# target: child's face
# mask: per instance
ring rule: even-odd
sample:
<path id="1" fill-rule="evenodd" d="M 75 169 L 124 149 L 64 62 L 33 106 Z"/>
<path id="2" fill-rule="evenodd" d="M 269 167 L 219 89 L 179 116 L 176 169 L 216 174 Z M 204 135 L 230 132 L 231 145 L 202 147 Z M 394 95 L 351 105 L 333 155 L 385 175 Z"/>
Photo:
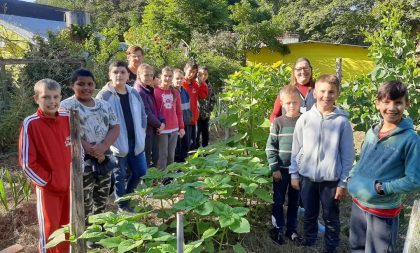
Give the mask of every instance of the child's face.
<path id="1" fill-rule="evenodd" d="M 405 97 L 401 97 L 394 100 L 393 100 L 386 98 L 376 101 L 376 107 L 380 112 L 385 122 L 386 123 L 396 125 L 400 122 L 403 116 L 405 110 L 408 106 L 408 104 Z"/>
<path id="2" fill-rule="evenodd" d="M 72 89 L 74 92 L 76 99 L 82 102 L 90 101 L 92 98 L 93 93 L 95 89 L 95 83 L 92 77 L 80 76 L 79 76 L 72 86 Z"/>
<path id="3" fill-rule="evenodd" d="M 138 77 L 141 83 L 145 84 L 146 85 L 151 85 L 152 81 L 153 81 L 154 71 L 150 69 L 147 68 L 139 72 Z"/>
<path id="4" fill-rule="evenodd" d="M 182 86 L 183 78 L 184 80 L 184 75 L 180 72 L 176 72 L 173 77 L 173 85 L 177 88 L 178 88 Z"/>
<path id="5" fill-rule="evenodd" d="M 197 75 L 197 69 L 195 68 L 187 68 L 185 71 L 185 79 L 191 81 L 195 79 Z"/>
<path id="6" fill-rule="evenodd" d="M 297 63 L 293 71 L 294 71 L 294 76 L 297 82 L 298 83 L 303 85 L 309 83 L 311 77 L 312 71 L 310 66 L 307 61 L 302 61 Z"/>
<path id="7" fill-rule="evenodd" d="M 43 112 L 46 115 L 50 117 L 55 117 L 57 111 L 58 111 L 60 103 L 61 97 L 61 89 L 54 90 L 50 90 L 45 87 L 42 87 L 34 97 L 35 102 L 39 105 L 39 107 Z"/>
<path id="8" fill-rule="evenodd" d="M 172 83 L 173 76 L 173 72 L 171 71 L 163 71 L 161 75 L 162 86 L 165 87 L 169 87 Z"/>
<path id="9" fill-rule="evenodd" d="M 208 77 L 208 72 L 205 70 L 200 70 L 198 73 L 198 78 L 200 82 L 204 82 L 207 81 Z"/>
<path id="10" fill-rule="evenodd" d="M 128 70 L 125 67 L 121 66 L 119 67 L 112 67 L 109 73 L 109 77 L 111 82 L 114 87 L 117 86 L 124 86 L 127 82 L 129 78 Z"/>
<path id="11" fill-rule="evenodd" d="M 333 110 L 335 102 L 338 96 L 338 91 L 335 85 L 327 83 L 328 82 L 319 82 L 321 83 L 316 83 L 314 93 L 314 95 L 316 99 L 316 105 L 318 109 L 321 113 L 324 112 L 330 112 Z"/>
<path id="12" fill-rule="evenodd" d="M 301 100 L 299 96 L 295 94 L 282 94 L 281 97 L 282 106 L 286 111 L 286 116 L 291 117 L 295 117 L 299 116 L 300 112 L 300 110 Z"/>

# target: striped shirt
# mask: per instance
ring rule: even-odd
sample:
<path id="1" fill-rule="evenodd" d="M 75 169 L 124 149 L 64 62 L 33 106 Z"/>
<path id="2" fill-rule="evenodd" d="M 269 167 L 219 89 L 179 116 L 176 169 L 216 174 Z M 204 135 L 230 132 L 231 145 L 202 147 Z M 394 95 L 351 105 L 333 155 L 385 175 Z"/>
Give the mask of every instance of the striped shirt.
<path id="1" fill-rule="evenodd" d="M 267 141 L 266 148 L 266 153 L 268 162 L 270 168 L 273 172 L 281 169 L 283 170 L 287 170 L 291 162 L 291 154 L 294 128 L 299 116 L 291 118 L 284 115 L 277 118 L 273 123 L 270 129 L 270 133 Z"/>

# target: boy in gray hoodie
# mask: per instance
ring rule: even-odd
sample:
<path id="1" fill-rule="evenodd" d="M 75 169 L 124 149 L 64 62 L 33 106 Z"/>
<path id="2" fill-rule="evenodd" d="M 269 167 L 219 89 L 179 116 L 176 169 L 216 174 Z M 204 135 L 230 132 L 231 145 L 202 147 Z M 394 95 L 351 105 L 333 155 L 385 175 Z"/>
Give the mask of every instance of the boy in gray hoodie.
<path id="1" fill-rule="evenodd" d="M 316 104 L 299 118 L 296 124 L 293 137 L 290 171 L 291 177 L 291 183 L 294 188 L 301 191 L 301 198 L 305 209 L 304 220 L 304 246 L 312 246 L 316 243 L 318 231 L 318 217 L 321 203 L 326 230 L 325 235 L 325 252 L 335 252 L 339 242 L 340 227 L 339 212 L 339 203 L 346 195 L 347 178 L 354 160 L 354 149 L 352 129 L 346 112 L 336 107 L 335 102 L 339 93 L 339 79 L 333 75 L 321 75 L 315 86 L 314 95 L 316 99 Z"/>

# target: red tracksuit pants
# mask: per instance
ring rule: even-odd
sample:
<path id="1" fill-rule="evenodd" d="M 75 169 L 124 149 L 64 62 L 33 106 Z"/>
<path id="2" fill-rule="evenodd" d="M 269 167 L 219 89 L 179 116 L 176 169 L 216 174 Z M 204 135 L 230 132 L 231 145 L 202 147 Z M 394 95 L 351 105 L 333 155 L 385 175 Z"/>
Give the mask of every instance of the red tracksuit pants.
<path id="1" fill-rule="evenodd" d="M 70 205 L 70 193 L 64 194 L 59 194 L 43 189 L 39 187 L 36 187 L 37 203 L 37 210 L 39 226 L 40 241 L 39 246 L 39 253 L 69 253 L 69 242 L 63 242 L 52 248 L 46 249 L 45 246 L 48 241 L 49 236 L 56 230 L 69 223 Z"/>

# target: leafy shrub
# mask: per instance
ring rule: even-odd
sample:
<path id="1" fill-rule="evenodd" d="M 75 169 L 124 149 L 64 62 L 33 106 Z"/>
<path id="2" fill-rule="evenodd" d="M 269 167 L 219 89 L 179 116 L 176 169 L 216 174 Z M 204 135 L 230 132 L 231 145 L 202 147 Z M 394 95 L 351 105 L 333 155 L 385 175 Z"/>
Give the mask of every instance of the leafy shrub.
<path id="1" fill-rule="evenodd" d="M 139 214 L 132 215 L 107 213 L 88 217 L 91 224 L 81 237 L 90 241 L 96 242 L 106 248 L 114 249 L 120 252 L 176 252 L 176 241 L 173 235 L 176 227 L 175 215 L 178 211 L 184 214 L 185 252 L 217 252 L 233 246 L 226 239 L 229 234 L 237 234 L 236 238 L 240 238 L 241 234 L 250 232 L 251 224 L 255 225 L 260 222 L 257 206 L 261 205 L 265 206 L 273 200 L 268 190 L 271 182 L 267 177 L 269 170 L 265 162 L 265 152 L 254 148 L 242 146 L 233 139 L 225 143 L 199 150 L 184 164 L 171 164 L 166 171 L 149 170 L 144 178 L 146 186 L 123 198 L 139 203 L 135 209 Z M 172 183 L 165 185 L 153 186 L 153 181 L 171 177 Z M 234 248 L 242 248 L 239 242 Z"/>
<path id="2" fill-rule="evenodd" d="M 356 125 L 354 130 L 366 131 L 371 125 L 379 120 L 379 115 L 375 107 L 375 102 L 377 90 L 380 84 L 387 80 L 399 80 L 403 82 L 407 85 L 411 104 L 408 109 L 409 115 L 413 118 L 414 122 L 419 122 L 420 118 L 420 101 L 416 95 L 419 91 L 420 75 L 420 69 L 416 64 L 415 51 L 416 47 L 415 40 L 405 27 L 401 20 L 404 14 L 399 8 L 388 3 L 384 3 L 382 7 L 382 12 L 381 28 L 372 33 L 365 32 L 366 39 L 371 45 L 369 48 L 369 54 L 375 61 L 376 66 L 373 71 L 366 76 L 360 77 L 343 85 L 343 89 L 339 101 L 350 113 L 351 121 Z M 416 35 L 418 39 L 420 35 Z"/>
<path id="3" fill-rule="evenodd" d="M 15 209 L 21 202 L 25 200 L 29 200 L 29 198 L 32 192 L 32 187 L 31 183 L 24 174 L 23 171 L 20 170 L 13 174 L 9 170 L 5 168 L 0 168 L 0 203 L 2 204 L 6 211 L 9 211 L 11 207 L 9 207 L 9 200 L 13 205 L 12 209 Z"/>
<path id="4" fill-rule="evenodd" d="M 225 126 L 234 128 L 238 133 L 242 135 L 247 146 L 251 146 L 264 147 L 268 132 L 267 127 L 269 127 L 268 115 L 269 115 L 276 97 L 281 87 L 289 82 L 291 68 L 279 62 L 269 66 L 250 63 L 246 67 L 242 67 L 239 71 L 229 76 L 224 88 L 224 92 L 220 95 L 223 111 L 221 112 L 220 119 Z"/>

